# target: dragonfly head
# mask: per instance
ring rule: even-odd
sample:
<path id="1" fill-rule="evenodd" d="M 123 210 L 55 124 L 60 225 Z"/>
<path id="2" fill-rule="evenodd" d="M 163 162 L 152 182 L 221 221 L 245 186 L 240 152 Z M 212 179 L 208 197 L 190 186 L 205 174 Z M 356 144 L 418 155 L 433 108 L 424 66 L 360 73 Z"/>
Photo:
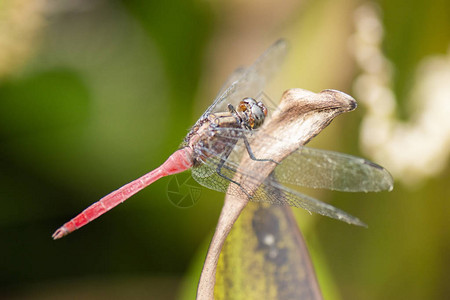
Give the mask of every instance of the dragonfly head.
<path id="1" fill-rule="evenodd" d="M 253 98 L 247 97 L 240 102 L 238 106 L 237 111 L 239 115 L 243 121 L 244 125 L 250 129 L 255 129 L 261 126 L 264 122 L 265 118 L 267 115 L 267 109 L 261 101 L 257 101 Z"/>

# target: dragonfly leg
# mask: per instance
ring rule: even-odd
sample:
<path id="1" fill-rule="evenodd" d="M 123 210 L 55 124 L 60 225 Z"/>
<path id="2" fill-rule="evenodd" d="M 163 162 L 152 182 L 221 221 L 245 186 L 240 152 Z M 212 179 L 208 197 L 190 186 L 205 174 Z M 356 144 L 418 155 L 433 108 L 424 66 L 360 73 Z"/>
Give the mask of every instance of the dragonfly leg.
<path id="1" fill-rule="evenodd" d="M 221 161 L 217 167 L 216 171 L 218 175 L 227 180 L 235 184 L 240 187 L 240 188 L 246 195 L 250 200 L 252 197 L 242 186 L 241 184 L 235 181 L 227 176 L 221 172 L 223 167 L 224 168 L 234 171 L 233 170 L 231 167 L 225 166 L 224 167 L 225 160 L 223 159 L 221 159 Z"/>
<path id="2" fill-rule="evenodd" d="M 258 161 L 267 161 L 272 162 L 276 164 L 278 164 L 280 163 L 272 159 L 262 159 L 256 158 L 252 151 L 249 143 L 245 135 L 242 135 L 243 140 L 250 158 L 253 160 Z"/>

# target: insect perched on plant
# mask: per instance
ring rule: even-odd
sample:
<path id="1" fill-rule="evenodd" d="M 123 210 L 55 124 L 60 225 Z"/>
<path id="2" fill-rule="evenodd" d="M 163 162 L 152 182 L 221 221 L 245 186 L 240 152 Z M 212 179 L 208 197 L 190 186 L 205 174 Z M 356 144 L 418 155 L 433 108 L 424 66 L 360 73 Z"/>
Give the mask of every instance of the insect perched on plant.
<path id="1" fill-rule="evenodd" d="M 53 235 L 53 239 L 58 239 L 85 225 L 121 203 L 139 191 L 162 177 L 182 172 L 191 169 L 193 178 L 203 186 L 222 192 L 244 194 L 252 201 L 288 205 L 299 207 L 357 225 L 364 225 L 360 220 L 336 208 L 286 187 L 283 183 L 345 191 L 376 191 L 392 189 L 392 178 L 388 172 L 380 166 L 361 158 L 333 152 L 301 147 L 282 162 L 278 162 L 268 157 L 257 157 L 253 153 L 250 141 L 252 135 L 264 122 L 268 114 L 268 110 L 264 103 L 258 100 L 267 82 L 278 68 L 286 53 L 286 44 L 284 40 L 279 40 L 274 44 L 249 68 L 236 70 L 231 76 L 214 101 L 195 124 L 185 138 L 179 150 L 173 153 L 161 166 L 100 199 L 57 230 Z M 262 179 L 261 192 L 251 194 L 239 183 L 231 179 L 236 172 L 243 172 L 248 180 L 261 181 L 256 171 L 239 169 L 234 152 L 246 153 L 253 161 L 277 164 L 274 175 Z M 259 137 L 259 142 L 276 143 L 277 137 Z M 352 110 L 356 107 L 356 102 L 353 102 Z"/>

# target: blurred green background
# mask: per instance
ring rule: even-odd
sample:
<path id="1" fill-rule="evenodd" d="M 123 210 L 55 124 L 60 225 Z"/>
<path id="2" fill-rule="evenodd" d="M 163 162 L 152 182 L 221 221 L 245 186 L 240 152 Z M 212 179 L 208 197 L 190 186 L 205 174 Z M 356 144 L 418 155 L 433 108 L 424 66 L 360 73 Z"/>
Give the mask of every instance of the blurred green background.
<path id="1" fill-rule="evenodd" d="M 189 209 L 178 209 L 169 202 L 166 195 L 168 179 L 162 179 L 94 222 L 62 240 L 53 241 L 50 237 L 54 230 L 102 196 L 158 166 L 177 148 L 190 127 L 212 100 L 229 73 L 236 67 L 249 64 L 278 37 L 286 37 L 292 46 L 284 70 L 267 91 L 275 102 L 287 88 L 302 88 L 317 92 L 331 87 L 355 96 L 352 88 L 361 68 L 352 55 L 352 37 L 355 33 L 355 13 L 361 5 L 374 4 L 384 31 L 380 50 L 389 61 L 393 72 L 389 87 L 398 100 L 393 119 L 412 125 L 417 109 L 411 101 L 410 92 L 417 84 L 414 75 L 421 61 L 430 56 L 445 55 L 450 42 L 450 2 L 441 0 L 404 2 L 398 0 L 369 2 L 353 0 L 287 1 L 147 1 L 143 0 L 105 1 L 0 0 L 0 265 L 0 298 L 19 299 L 109 298 L 114 299 L 176 299 L 196 286 L 202 263 L 225 195 L 203 189 L 199 204 Z M 311 251 L 321 285 L 327 299 L 448 299 L 450 293 L 449 166 L 447 159 L 450 141 L 439 147 L 441 156 L 437 170 L 416 176 L 413 184 L 403 181 L 401 171 L 392 171 L 397 185 L 392 193 L 360 194 L 314 191 L 312 195 L 357 216 L 369 225 L 368 229 L 358 228 L 323 217 L 296 210 L 300 225 Z M 360 123 L 370 111 L 361 104 L 357 111 L 339 117 L 313 142 L 312 146 L 375 159 L 361 150 L 359 139 Z M 398 170 L 388 161 L 377 161 L 388 169 Z M 442 104 L 442 111 L 449 111 L 449 99 Z M 443 81 L 442 89 L 449 88 L 450 82 Z"/>

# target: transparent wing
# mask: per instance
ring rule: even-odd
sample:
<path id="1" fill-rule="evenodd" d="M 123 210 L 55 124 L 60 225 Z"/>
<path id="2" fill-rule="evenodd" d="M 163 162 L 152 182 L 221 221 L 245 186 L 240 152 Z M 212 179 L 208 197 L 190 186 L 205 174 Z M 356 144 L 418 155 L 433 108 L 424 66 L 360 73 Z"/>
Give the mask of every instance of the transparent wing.
<path id="1" fill-rule="evenodd" d="M 368 226 L 356 217 L 351 215 L 340 209 L 311 197 L 286 187 L 276 182 L 276 181 L 273 177 L 269 177 L 260 187 L 251 201 L 258 202 L 262 200 L 262 202 L 266 202 L 277 205 L 287 205 L 300 208 L 329 217 L 351 224 L 366 227 Z"/>
<path id="2" fill-rule="evenodd" d="M 350 224 L 361 226 L 367 226 L 357 218 L 335 207 L 303 194 L 279 184 L 272 172 L 272 176 L 266 178 L 257 190 L 252 196 L 250 200 L 254 202 L 268 203 L 276 205 L 287 205 L 302 208 L 306 210 L 346 222 Z M 205 187 L 221 192 L 237 196 L 242 195 L 242 187 L 232 183 L 217 173 L 217 166 L 220 161 L 217 157 L 212 159 L 208 159 L 205 163 L 198 167 L 192 169 L 192 175 L 195 180 Z M 231 179 L 236 172 L 236 163 L 227 161 L 222 168 L 221 173 Z M 258 176 L 251 175 L 246 178 L 246 182 L 259 180 Z"/>
<path id="3" fill-rule="evenodd" d="M 335 152 L 304 147 L 302 147 L 293 152 L 278 165 L 273 172 L 279 182 L 283 184 L 289 184 L 306 187 L 328 189 L 349 192 L 373 192 L 386 190 L 390 191 L 393 187 L 393 179 L 389 172 L 381 166 L 362 158 Z M 241 159 L 242 155 L 246 155 L 247 151 L 240 141 L 242 138 L 236 137 L 234 141 L 229 145 L 233 150 L 224 165 L 236 169 Z M 278 139 L 267 135 L 255 135 L 255 142 L 268 145 L 283 142 Z M 227 135 L 228 128 L 217 129 L 216 136 L 219 137 L 222 135 L 230 139 L 229 135 Z M 253 137 L 248 130 L 242 130 L 242 135 L 246 135 L 251 145 Z M 245 173 L 251 176 L 256 176 L 256 174 L 252 174 L 251 170 L 246 170 Z M 213 160 L 209 163 L 215 164 L 219 163 Z M 256 157 L 259 158 L 269 159 L 272 157 Z M 211 153 L 211 156 L 217 156 L 217 153 Z M 233 129 L 235 132 L 239 129 Z"/>
<path id="4" fill-rule="evenodd" d="M 303 147 L 292 153 L 275 168 L 274 173 L 280 182 L 301 186 L 316 188 L 322 188 L 350 192 L 367 192 L 387 190 L 392 190 L 393 186 L 393 179 L 387 170 L 376 164 L 365 159 L 340 153 Z"/>
<path id="5" fill-rule="evenodd" d="M 239 173 L 245 176 L 246 183 L 251 182 L 258 183 L 263 182 L 255 193 L 251 196 L 251 201 L 298 207 L 352 224 L 366 226 L 359 219 L 341 210 L 287 187 L 283 184 L 290 184 L 315 188 L 323 188 L 342 191 L 363 192 L 387 190 L 391 190 L 393 185 L 392 177 L 385 169 L 378 165 L 361 158 L 329 151 L 302 147 L 283 160 L 274 170 L 270 176 L 265 178 L 253 171 L 239 169 Z M 234 178 L 243 155 L 248 155 L 242 142 L 242 138 L 236 137 L 234 141 L 230 141 L 230 147 L 235 147 L 229 157 L 220 157 L 219 153 L 210 153 L 209 158 L 204 160 L 200 166 L 192 169 L 193 178 L 203 186 L 218 191 L 238 196 L 242 194 L 243 187 L 233 183 L 228 180 Z M 275 137 L 257 135 L 258 142 L 270 143 L 279 142 Z M 227 133 L 227 128 L 221 129 L 225 138 L 231 138 Z M 218 168 L 225 159 L 220 171 L 223 176 L 218 175 Z M 241 134 L 250 135 L 244 129 Z M 216 132 L 217 136 L 220 137 L 220 132 Z"/>
<path id="6" fill-rule="evenodd" d="M 244 75 L 247 70 L 246 68 L 242 67 L 240 67 L 233 71 L 233 73 L 228 77 L 226 81 L 222 86 L 213 102 L 213 104 L 223 95 L 228 88 L 236 82 Z"/>
<path id="7" fill-rule="evenodd" d="M 227 81 L 226 85 L 229 84 L 229 86 L 224 86 L 209 108 L 205 112 L 200 119 L 203 119 L 213 112 L 227 111 L 227 105 L 231 104 L 235 107 L 244 97 L 250 97 L 257 98 L 262 92 L 265 86 L 279 68 L 287 52 L 287 45 L 285 41 L 281 39 L 276 42 L 270 47 L 257 59 L 253 65 L 246 69 L 239 69 L 234 72 Z"/>

